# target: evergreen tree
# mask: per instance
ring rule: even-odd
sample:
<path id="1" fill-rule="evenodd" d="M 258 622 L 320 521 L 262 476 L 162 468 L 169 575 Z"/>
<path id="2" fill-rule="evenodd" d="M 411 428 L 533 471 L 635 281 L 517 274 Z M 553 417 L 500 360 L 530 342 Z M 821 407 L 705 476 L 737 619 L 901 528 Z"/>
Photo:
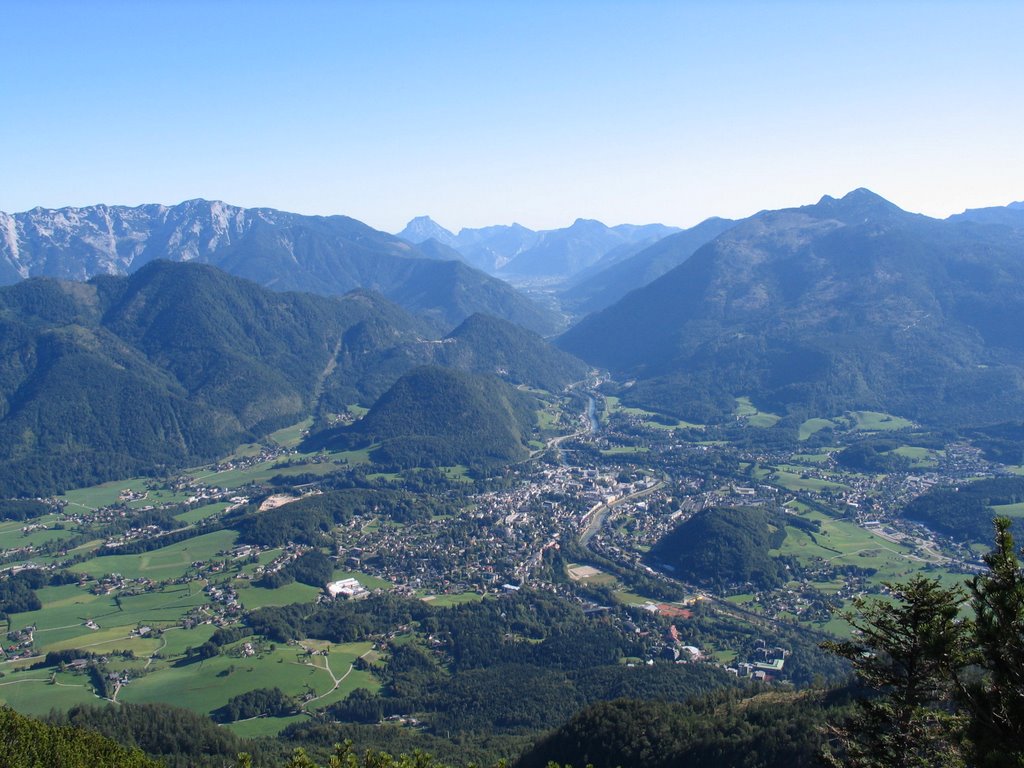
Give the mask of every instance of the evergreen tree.
<path id="1" fill-rule="evenodd" d="M 1024 572 L 1017 557 L 1008 519 L 999 517 L 995 522 L 996 530 L 995 548 L 984 558 L 989 572 L 975 577 L 969 585 L 975 617 L 974 644 L 977 662 L 986 672 L 981 679 L 964 685 L 962 693 L 969 713 L 974 763 L 983 768 L 999 768 L 1024 765 Z"/>
<path id="2" fill-rule="evenodd" d="M 852 662 L 859 682 L 868 690 L 849 720 L 835 729 L 839 749 L 826 755 L 827 763 L 855 768 L 926 768 L 962 766 L 964 761 L 953 734 L 960 729 L 960 718 L 950 710 L 955 678 L 965 661 L 966 627 L 957 617 L 964 597 L 960 588 L 945 588 L 937 581 L 918 575 L 904 585 L 889 585 L 895 601 L 859 598 L 854 600 L 856 614 L 845 617 L 855 630 L 853 640 L 825 643 L 825 647 Z"/>

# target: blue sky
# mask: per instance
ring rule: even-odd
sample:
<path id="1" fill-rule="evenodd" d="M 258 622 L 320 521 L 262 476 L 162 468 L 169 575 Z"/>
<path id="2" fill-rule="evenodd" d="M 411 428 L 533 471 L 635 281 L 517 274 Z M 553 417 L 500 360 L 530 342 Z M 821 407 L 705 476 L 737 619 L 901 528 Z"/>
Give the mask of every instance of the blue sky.
<path id="1" fill-rule="evenodd" d="M 0 211 L 93 204 L 173 203 L 196 197 L 317 214 L 343 213 L 393 232 L 414 215 L 428 214 L 450 229 L 516 221 L 534 228 L 563 227 L 579 216 L 611 223 L 659 221 L 686 227 L 712 215 L 746 216 L 760 209 L 802 204 L 865 185 L 906 209 L 936 215 L 1024 199 L 1024 44 L 1024 2 L 855 2 L 510 2 L 418 2 L 105 1 L 0 0 L 0 168 Z"/>

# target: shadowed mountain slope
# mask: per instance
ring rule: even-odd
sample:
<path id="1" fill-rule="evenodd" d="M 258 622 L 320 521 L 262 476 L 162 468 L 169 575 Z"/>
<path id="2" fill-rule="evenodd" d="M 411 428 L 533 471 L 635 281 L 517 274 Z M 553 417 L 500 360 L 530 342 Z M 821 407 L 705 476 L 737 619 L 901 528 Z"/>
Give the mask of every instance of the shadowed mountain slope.
<path id="1" fill-rule="evenodd" d="M 1024 232 L 970 221 L 941 221 L 908 213 L 863 188 L 839 200 L 827 197 L 814 206 L 760 213 L 719 236 L 669 273 L 604 310 L 584 319 L 561 338 L 559 345 L 587 361 L 637 381 L 624 398 L 695 420 L 719 420 L 731 416 L 736 396 L 749 395 L 762 409 L 826 415 L 856 408 L 883 410 L 934 423 L 984 423 L 1024 417 L 1024 337 L 1016 331 L 1024 309 Z"/>

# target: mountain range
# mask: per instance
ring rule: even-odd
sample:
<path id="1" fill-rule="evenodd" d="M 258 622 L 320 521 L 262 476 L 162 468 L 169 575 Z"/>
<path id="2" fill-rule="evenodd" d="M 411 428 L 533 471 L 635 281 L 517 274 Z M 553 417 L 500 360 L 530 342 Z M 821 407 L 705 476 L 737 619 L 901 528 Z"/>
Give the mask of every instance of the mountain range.
<path id="1" fill-rule="evenodd" d="M 435 326 L 377 295 L 360 290 L 340 297 L 272 291 L 207 265 L 152 261 L 129 276 L 99 276 L 85 283 L 34 277 L 0 291 L 0 494 L 27 495 L 211 459 L 285 425 L 355 403 L 370 406 L 410 369 L 426 364 L 453 366 L 534 386 L 560 387 L 582 376 L 585 366 L 533 334 L 499 319 L 474 315 L 444 338 L 437 338 Z"/>
<path id="2" fill-rule="evenodd" d="M 462 229 L 457 235 L 442 227 L 426 215 L 412 219 L 398 237 L 417 245 L 432 240 L 457 251 L 468 264 L 515 283 L 538 281 L 561 281 L 601 263 L 608 265 L 631 255 L 680 229 L 661 224 L 607 226 L 596 220 L 578 219 L 569 227 L 542 231 L 531 230 L 518 224 Z"/>
<path id="3" fill-rule="evenodd" d="M 503 282 L 465 265 L 454 252 L 432 245 L 423 249 L 344 216 L 306 216 L 264 208 L 241 208 L 216 201 L 192 200 L 174 206 L 148 205 L 133 207 L 99 205 L 81 208 L 36 209 L 12 215 L 0 213 L 0 286 L 36 275 L 81 281 L 100 274 L 129 274 L 155 259 L 203 262 L 274 289 L 304 291 L 326 295 L 340 295 L 357 288 L 376 291 L 413 312 L 425 314 L 450 329 L 476 311 L 496 315 L 541 333 L 551 333 L 560 323 L 556 313 L 536 305 Z"/>
<path id="4" fill-rule="evenodd" d="M 815 205 L 760 213 L 731 227 L 666 274 L 580 322 L 559 338 L 561 347 L 633 384 L 622 392 L 624 400 L 700 421 L 731 419 L 737 396 L 748 395 L 759 408 L 783 414 L 834 415 L 849 409 L 883 410 L 938 425 L 978 424 L 1024 418 L 1024 339 L 1018 331 L 1024 305 L 1024 229 L 1019 226 L 1021 207 L 971 212 L 942 221 L 907 212 L 869 191 L 860 188 L 837 200 L 827 196 Z"/>

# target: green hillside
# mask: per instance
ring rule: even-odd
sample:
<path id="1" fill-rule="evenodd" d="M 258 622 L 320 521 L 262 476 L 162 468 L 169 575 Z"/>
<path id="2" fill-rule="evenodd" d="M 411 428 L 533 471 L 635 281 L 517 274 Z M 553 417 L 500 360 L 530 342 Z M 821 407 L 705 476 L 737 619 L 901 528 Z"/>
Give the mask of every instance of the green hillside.
<path id="1" fill-rule="evenodd" d="M 325 445 L 360 443 L 376 446 L 371 454 L 375 461 L 400 467 L 463 465 L 474 467 L 487 467 L 525 458 L 528 454 L 526 442 L 535 423 L 534 398 L 514 389 L 496 378 L 426 365 L 406 373 L 378 400 L 363 419 L 351 427 L 330 430 L 312 437 L 310 444 Z"/>
<path id="2" fill-rule="evenodd" d="M 491 315 L 475 314 L 468 318 L 446 337 L 443 343 L 437 346 L 436 361 L 444 366 L 498 375 L 513 382 L 556 392 L 569 384 L 584 379 L 589 367 L 577 358 L 549 344 L 532 332 Z"/>
<path id="3" fill-rule="evenodd" d="M 700 584 L 720 590 L 750 585 L 755 589 L 765 589 L 779 586 L 785 579 L 782 564 L 770 555 L 769 550 L 778 547 L 785 536 L 784 527 L 771 525 L 769 515 L 759 508 L 708 508 L 699 512 L 659 541 L 651 553 L 655 560 L 670 565 L 674 575 L 685 581 Z"/>
<path id="4" fill-rule="evenodd" d="M 750 393 L 755 406 L 766 412 L 830 416 L 853 410 L 885 411 L 926 423 L 974 425 L 1024 417 L 1024 343 L 1015 323 L 1024 311 L 1024 235 L 1018 230 L 966 221 L 940 221 L 903 211 L 866 190 L 856 190 L 840 200 L 826 198 L 816 205 L 758 214 L 719 236 L 674 270 L 603 311 L 588 317 L 562 337 L 559 345 L 591 363 L 611 369 L 620 378 L 638 381 L 622 397 L 629 404 L 649 407 L 702 423 L 730 418 L 736 397 Z"/>
<path id="5" fill-rule="evenodd" d="M 205 460 L 303 418 L 315 405 L 326 373 L 337 366 L 347 332 L 361 324 L 387 325 L 387 336 L 405 342 L 420 326 L 398 309 L 363 295 L 335 299 L 308 295 L 275 293 L 205 265 L 154 262 L 127 278 L 102 277 L 85 284 L 35 278 L 0 291 L 0 494 L 29 495 Z"/>

